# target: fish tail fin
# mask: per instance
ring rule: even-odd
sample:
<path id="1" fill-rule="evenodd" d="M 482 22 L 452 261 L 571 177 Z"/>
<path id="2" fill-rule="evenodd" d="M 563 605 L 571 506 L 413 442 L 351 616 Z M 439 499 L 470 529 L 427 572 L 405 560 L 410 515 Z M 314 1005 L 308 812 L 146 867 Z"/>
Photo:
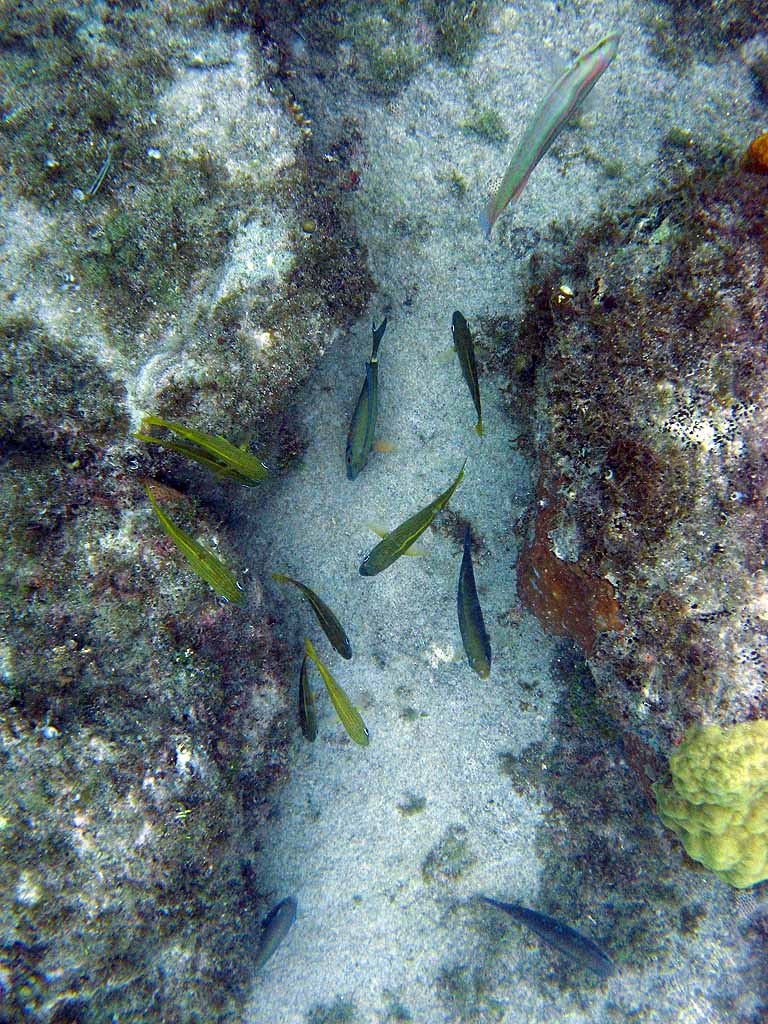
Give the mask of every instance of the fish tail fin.
<path id="1" fill-rule="evenodd" d="M 475 430 L 479 437 L 483 437 L 483 428 L 482 419 L 479 419 L 475 426 Z"/>
<path id="2" fill-rule="evenodd" d="M 371 362 L 375 362 L 377 359 L 378 350 L 382 339 L 386 330 L 388 319 L 385 315 L 384 319 L 377 329 L 374 322 L 372 320 L 372 326 L 373 344 L 371 358 Z"/>

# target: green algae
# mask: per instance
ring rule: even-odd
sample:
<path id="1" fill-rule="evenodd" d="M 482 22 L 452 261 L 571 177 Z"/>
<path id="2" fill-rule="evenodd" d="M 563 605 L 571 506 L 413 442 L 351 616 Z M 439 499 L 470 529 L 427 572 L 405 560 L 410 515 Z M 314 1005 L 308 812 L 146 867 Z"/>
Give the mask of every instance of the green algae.
<path id="1" fill-rule="evenodd" d="M 438 997 L 450 1015 L 450 1020 L 466 1024 L 477 1024 L 499 1022 L 504 1019 L 506 1010 L 503 1002 L 494 996 L 495 986 L 490 976 L 491 960 L 471 965 L 461 963 L 442 968 L 437 975 L 434 982 Z"/>
<path id="2" fill-rule="evenodd" d="M 461 125 L 462 131 L 472 134 L 486 141 L 500 144 L 508 141 L 509 135 L 502 118 L 498 111 L 487 107 L 478 107 L 471 111 Z"/>
<path id="3" fill-rule="evenodd" d="M 220 262 L 234 229 L 243 197 L 242 188 L 231 183 L 223 167 L 208 155 L 189 160 L 165 159 L 146 176 L 140 188 L 122 189 L 108 207 L 93 206 L 83 211 L 81 229 L 69 251 L 82 286 L 95 294 L 112 333 L 118 338 L 140 319 L 148 317 L 159 308 L 168 311 L 179 308 L 194 275 L 203 268 Z"/>
<path id="4" fill-rule="evenodd" d="M 353 1001 L 337 996 L 333 1002 L 328 1004 L 318 1004 L 310 1010 L 306 1017 L 307 1024 L 354 1024 L 358 1020 L 357 1007 Z"/>
<path id="5" fill-rule="evenodd" d="M 3 139 L 1 164 L 20 192 L 46 203 L 61 201 L 72 203 L 75 189 L 85 190 L 106 154 L 108 142 L 120 139 L 122 149 L 134 155 L 145 149 L 151 133 L 151 105 L 160 85 L 171 79 L 167 48 L 152 32 L 153 16 L 140 10 L 132 13 L 117 11 L 101 25 L 101 48 L 89 41 L 90 24 L 86 12 L 64 3 L 33 0 L 24 4 L 4 4 L 0 14 L 0 92 L 3 96 L 0 135 Z M 125 34 L 131 30 L 131 45 L 124 48 Z"/>
<path id="6" fill-rule="evenodd" d="M 490 8 L 489 0 L 424 0 L 424 11 L 433 26 L 436 36 L 434 46 L 436 53 L 453 65 L 463 65 L 468 63 L 487 25 Z"/>
<path id="7" fill-rule="evenodd" d="M 432 847 L 422 862 L 421 871 L 423 881 L 429 884 L 455 882 L 476 862 L 468 837 L 468 830 L 464 825 L 452 824 L 446 829 L 437 844 Z"/>
<path id="8" fill-rule="evenodd" d="M 77 1005 L 90 1019 L 133 1018 L 154 1000 L 179 1009 L 201 1004 L 202 994 L 218 1020 L 235 1020 L 239 943 L 256 940 L 250 925 L 239 860 L 225 855 L 243 813 L 237 793 L 258 791 L 274 769 L 261 762 L 265 734 L 255 720 L 246 726 L 230 695 L 244 691 L 267 646 L 256 640 L 254 649 L 226 625 L 230 613 L 222 609 L 201 619 L 193 588 L 181 578 L 169 581 L 139 527 L 136 489 L 123 470 L 127 417 L 122 386 L 112 381 L 89 348 L 54 338 L 33 317 L 17 316 L 5 319 L 0 424 L 3 439 L 0 520 L 7 547 L 0 571 L 0 629 L 3 635 L 0 740 L 6 770 L 0 780 L 0 881 L 19 928 L 13 950 L 0 952 L 0 961 L 12 984 L 6 1011 L 24 1019 L 66 1014 Z M 184 959 L 204 935 L 207 920 L 237 920 L 241 938 L 219 925 L 207 939 L 207 964 L 191 978 Z M 152 964 L 176 948 L 180 955 L 172 974 L 184 980 L 183 991 L 153 975 Z M 228 720 L 221 746 L 208 747 L 206 729 L 188 717 L 193 705 L 204 721 Z M 189 759 L 202 758 L 203 772 L 182 769 Z M 244 743 L 241 726 L 260 739 Z"/>
<path id="9" fill-rule="evenodd" d="M 755 0 L 666 0 L 661 4 L 657 5 L 642 14 L 643 24 L 648 34 L 651 53 L 674 69 L 684 70 L 697 60 L 704 58 L 713 61 L 721 59 L 728 53 L 738 49 L 741 43 L 753 37 L 762 12 Z"/>
<path id="10" fill-rule="evenodd" d="M 398 995 L 385 989 L 383 993 L 386 1000 L 386 1004 L 383 1011 L 379 1011 L 378 1015 L 380 1024 L 407 1024 L 415 1019 L 407 1008 L 401 1001 Z"/>
<path id="11" fill-rule="evenodd" d="M 423 62 L 423 57 L 416 44 L 406 39 L 394 44 L 381 34 L 380 19 L 373 18 L 362 22 L 357 37 L 358 45 L 366 55 L 365 70 L 362 76 L 373 92 L 383 96 L 393 96 L 403 89 L 412 78 Z"/>
<path id="12" fill-rule="evenodd" d="M 352 71 L 373 95 L 391 98 L 405 87 L 425 61 L 427 53 L 419 41 L 417 29 L 419 12 L 417 6 L 408 0 L 379 0 L 373 3 L 362 3 L 357 0 L 342 0 L 342 2 L 321 4 L 318 11 L 310 11 L 308 15 L 308 34 L 329 49 L 336 49 L 340 46 L 349 47 L 353 56 Z"/>
<path id="13" fill-rule="evenodd" d="M 93 444 L 127 427 L 128 419 L 121 405 L 125 390 L 121 383 L 113 379 L 97 360 L 72 345 L 68 339 L 54 337 L 32 314 L 12 314 L 0 317 L 0 438 L 6 448 L 31 454 L 55 447 L 65 449 L 72 458 L 85 456 Z"/>
<path id="14" fill-rule="evenodd" d="M 405 817 L 410 817 L 420 814 L 425 810 L 427 803 L 427 799 L 423 796 L 419 796 L 410 792 L 401 802 L 397 804 L 397 808 L 401 815 Z"/>

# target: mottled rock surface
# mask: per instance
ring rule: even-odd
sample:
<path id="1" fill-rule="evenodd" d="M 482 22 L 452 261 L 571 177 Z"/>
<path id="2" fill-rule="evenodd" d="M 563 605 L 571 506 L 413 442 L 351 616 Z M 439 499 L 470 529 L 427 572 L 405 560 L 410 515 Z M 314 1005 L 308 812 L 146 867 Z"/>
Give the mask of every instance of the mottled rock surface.
<path id="1" fill-rule="evenodd" d="M 540 268 L 533 284 L 513 375 L 535 373 L 538 421 L 536 443 L 542 460 L 536 538 L 532 532 L 520 565 L 519 592 L 552 631 L 570 634 L 585 650 L 603 696 L 625 730 L 628 752 L 638 763 L 669 752 L 691 722 L 722 724 L 768 716 L 768 595 L 766 517 L 768 490 L 768 359 L 764 342 L 768 320 L 768 270 L 764 180 L 731 167 L 705 173 L 697 162 L 681 159 L 672 180 L 643 207 L 605 218 L 589 234 L 572 239 L 560 263 Z"/>
<path id="2" fill-rule="evenodd" d="M 281 76 L 276 47 L 207 4 L 65 6 L 45 1 L 0 9 L 2 103 L 0 221 L 0 519 L 4 541 L 0 611 L 0 990 L 3 1021 L 224 1020 L 235 1015 L 266 899 L 253 872 L 254 828 L 271 811 L 270 790 L 283 773 L 293 709 L 284 651 L 276 644 L 253 568 L 227 528 L 238 507 L 238 488 L 212 479 L 175 455 L 143 447 L 129 437 L 143 413 L 159 414 L 267 451 L 273 467 L 288 461 L 300 447 L 285 412 L 292 394 L 341 327 L 357 316 L 371 290 L 364 254 L 332 190 L 324 187 L 323 162 Z M 195 575 L 160 528 L 140 483 L 150 476 L 160 504 L 179 526 L 213 548 L 243 584 L 246 608 L 227 606 Z"/>

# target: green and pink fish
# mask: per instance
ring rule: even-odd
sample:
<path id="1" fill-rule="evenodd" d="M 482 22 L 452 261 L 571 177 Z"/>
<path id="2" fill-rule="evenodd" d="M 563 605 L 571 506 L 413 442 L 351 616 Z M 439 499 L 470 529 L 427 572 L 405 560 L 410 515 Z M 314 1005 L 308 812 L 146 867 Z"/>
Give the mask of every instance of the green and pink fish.
<path id="1" fill-rule="evenodd" d="M 548 150 L 564 126 L 582 103 L 599 78 L 615 57 L 621 33 L 615 32 L 609 34 L 580 55 L 575 62 L 557 81 L 539 106 L 530 124 L 523 135 L 498 189 L 481 215 L 480 222 L 486 237 L 489 238 L 493 225 L 510 202 L 515 202 L 523 190 L 533 170 Z"/>

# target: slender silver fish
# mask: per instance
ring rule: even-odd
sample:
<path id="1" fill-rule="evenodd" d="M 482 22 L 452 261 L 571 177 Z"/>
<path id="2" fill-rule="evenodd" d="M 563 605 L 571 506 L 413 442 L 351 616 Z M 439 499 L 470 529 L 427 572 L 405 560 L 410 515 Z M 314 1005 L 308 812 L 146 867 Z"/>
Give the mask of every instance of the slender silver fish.
<path id="1" fill-rule="evenodd" d="M 93 198 L 100 189 L 111 166 L 112 160 L 113 143 L 109 143 L 107 150 L 107 154 L 97 174 L 86 193 L 87 198 Z"/>
<path id="2" fill-rule="evenodd" d="M 484 896 L 479 896 L 482 901 L 506 913 L 529 928 L 541 939 L 582 966 L 589 969 L 602 978 L 607 978 L 615 973 L 616 966 L 604 952 L 591 940 L 574 929 L 551 917 L 518 904 L 501 902 Z"/>
<path id="3" fill-rule="evenodd" d="M 490 675 L 492 657 L 490 641 L 485 626 L 477 591 L 471 556 L 471 531 L 468 524 L 465 531 L 463 556 L 460 570 L 457 595 L 458 618 L 464 649 L 471 667 L 483 680 Z"/>
<path id="4" fill-rule="evenodd" d="M 452 319 L 452 332 L 455 349 L 458 355 L 463 376 L 471 394 L 478 418 L 475 428 L 478 435 L 483 436 L 483 430 L 481 404 L 473 338 L 466 319 L 460 311 L 454 311 Z"/>
<path id="5" fill-rule="evenodd" d="M 615 32 L 609 34 L 580 55 L 575 62 L 557 81 L 541 103 L 521 139 L 497 191 L 480 217 L 481 226 L 488 239 L 494 223 L 509 203 L 516 201 L 524 188 L 531 173 L 550 147 L 559 133 L 616 55 L 621 33 Z"/>
<path id="6" fill-rule="evenodd" d="M 343 627 L 335 614 L 330 608 L 317 594 L 304 584 L 292 578 L 279 573 L 272 573 L 272 579 L 278 582 L 290 584 L 298 590 L 307 601 L 314 612 L 319 623 L 329 641 L 336 651 L 344 658 L 348 660 L 352 658 L 352 651 L 350 642 Z"/>
<path id="7" fill-rule="evenodd" d="M 317 724 L 317 717 L 313 692 L 309 680 L 308 657 L 306 653 L 301 664 L 298 709 L 299 719 L 301 730 L 306 739 L 312 742 L 316 739 L 318 729 Z"/>
<path id="8" fill-rule="evenodd" d="M 372 325 L 373 341 L 372 354 L 366 366 L 366 376 L 349 427 L 346 451 L 347 477 L 352 480 L 360 473 L 367 463 L 373 446 L 378 407 L 378 350 L 388 323 L 386 316 L 378 328 Z"/>
<path id="9" fill-rule="evenodd" d="M 285 938 L 295 920 L 297 909 L 297 900 L 292 897 L 287 897 L 272 908 L 262 921 L 260 941 L 253 969 L 259 969 L 268 961 Z"/>

